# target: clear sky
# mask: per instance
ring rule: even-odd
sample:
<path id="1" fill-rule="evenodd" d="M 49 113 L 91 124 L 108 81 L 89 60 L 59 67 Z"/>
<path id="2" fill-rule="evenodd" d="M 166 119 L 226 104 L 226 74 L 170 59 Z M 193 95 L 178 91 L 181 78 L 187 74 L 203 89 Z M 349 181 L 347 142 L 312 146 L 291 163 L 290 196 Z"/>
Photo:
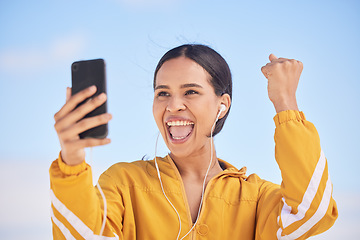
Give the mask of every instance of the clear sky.
<path id="1" fill-rule="evenodd" d="M 51 234 L 48 168 L 60 150 L 53 124 L 53 116 L 64 103 L 66 87 L 71 85 L 70 65 L 74 61 L 83 59 L 104 58 L 107 63 L 108 107 L 113 116 L 109 126 L 111 145 L 93 149 L 93 158 L 88 160 L 93 167 L 94 178 L 111 165 L 119 161 L 135 161 L 146 155 L 153 159 L 157 129 L 152 116 L 152 84 L 153 72 L 159 59 L 167 50 L 185 43 L 202 43 L 211 46 L 226 59 L 232 71 L 234 88 L 232 109 L 223 131 L 214 139 L 218 156 L 238 167 L 248 166 L 248 173 L 257 173 L 260 177 L 278 183 L 282 180 L 274 157 L 274 124 L 272 119 L 276 112 L 267 96 L 266 81 L 259 68 L 268 62 L 268 54 L 273 53 L 279 57 L 295 58 L 303 62 L 304 68 L 297 94 L 299 107 L 317 128 L 321 138 L 321 145 L 327 157 L 334 188 L 334 196 L 338 203 L 340 213 L 338 221 L 329 232 L 311 239 L 353 239 L 360 235 L 359 218 L 360 187 L 356 178 L 360 164 L 359 150 L 360 144 L 360 93 L 359 61 L 360 51 L 360 1 L 262 1 L 164 0 L 23 1 L 13 0 L 0 2 L 0 121 L 1 127 L 0 150 L 0 239 L 51 239 Z M 159 143 L 158 154 L 164 156 L 167 152 L 164 143 Z"/>

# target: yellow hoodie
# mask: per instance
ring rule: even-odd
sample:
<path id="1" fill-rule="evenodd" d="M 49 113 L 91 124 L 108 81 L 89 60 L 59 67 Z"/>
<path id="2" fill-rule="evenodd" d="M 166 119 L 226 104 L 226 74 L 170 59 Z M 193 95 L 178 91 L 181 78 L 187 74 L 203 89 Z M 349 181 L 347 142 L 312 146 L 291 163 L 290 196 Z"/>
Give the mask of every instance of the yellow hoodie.
<path id="1" fill-rule="evenodd" d="M 281 171 L 283 181 L 280 186 L 261 179 L 255 174 L 245 177 L 245 168 L 238 170 L 227 162 L 219 159 L 221 165 L 225 170 L 210 180 L 205 191 L 203 205 L 196 227 L 183 239 L 212 239 L 226 240 L 239 239 L 243 240 L 304 239 L 325 231 L 332 226 L 338 216 L 336 204 L 332 197 L 332 188 L 326 159 L 321 149 L 318 133 L 312 123 L 307 122 L 302 112 L 294 111 L 283 111 L 274 117 L 276 127 L 275 134 L 275 157 Z M 175 212 L 164 196 L 157 175 L 154 160 L 115 164 L 101 175 L 99 183 L 105 195 L 107 204 L 107 218 L 103 237 L 98 236 L 103 222 L 104 204 L 98 189 L 93 186 L 91 168 L 85 162 L 76 166 L 68 166 L 59 158 L 52 163 L 50 171 L 53 232 L 54 239 L 80 239 L 175 240 L 179 229 L 179 221 Z M 182 227 L 180 237 L 184 236 L 192 226 L 190 211 L 181 177 L 172 159 L 167 155 L 165 158 L 157 158 L 165 191 L 180 215 Z"/>

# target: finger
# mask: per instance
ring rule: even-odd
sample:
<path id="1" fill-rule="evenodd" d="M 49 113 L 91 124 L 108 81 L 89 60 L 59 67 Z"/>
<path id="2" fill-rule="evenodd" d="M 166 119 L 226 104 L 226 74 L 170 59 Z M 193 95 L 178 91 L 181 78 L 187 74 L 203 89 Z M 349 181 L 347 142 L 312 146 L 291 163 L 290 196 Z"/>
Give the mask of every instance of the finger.
<path id="1" fill-rule="evenodd" d="M 64 150 L 66 148 L 69 153 L 78 151 L 79 149 L 83 149 L 87 147 L 91 147 L 105 145 L 110 143 L 112 141 L 108 138 L 100 139 L 92 138 L 88 138 L 86 139 L 80 139 L 69 141 L 64 142 L 63 146 Z"/>
<path id="2" fill-rule="evenodd" d="M 262 73 L 265 74 L 266 68 L 266 66 L 262 66 L 261 69 Z"/>
<path id="3" fill-rule="evenodd" d="M 67 87 L 66 92 L 66 104 L 68 102 L 71 97 L 71 88 L 69 87 Z"/>
<path id="4" fill-rule="evenodd" d="M 261 69 L 262 72 L 266 79 L 267 78 L 269 77 L 268 69 L 267 66 L 263 66 Z"/>
<path id="5" fill-rule="evenodd" d="M 96 116 L 87 118 L 86 118 L 82 120 L 61 132 L 59 133 L 59 137 L 64 141 L 68 141 L 68 140 L 76 138 L 79 134 L 85 131 L 90 129 L 101 125 L 106 124 L 112 119 L 112 115 L 108 113 L 107 113 Z"/>
<path id="6" fill-rule="evenodd" d="M 92 86 L 88 88 L 83 90 L 76 94 L 70 97 L 68 101 L 54 116 L 55 121 L 57 121 L 65 116 L 70 112 L 73 111 L 76 106 L 87 98 L 88 98 L 93 95 L 96 91 L 96 86 Z"/>
<path id="7" fill-rule="evenodd" d="M 270 62 L 271 62 L 278 59 L 275 55 L 271 53 L 269 56 L 269 58 Z"/>
<path id="8" fill-rule="evenodd" d="M 303 63 L 301 61 L 297 60 L 298 64 L 302 67 L 300 68 L 303 69 Z"/>
<path id="9" fill-rule="evenodd" d="M 103 104 L 104 104 L 107 98 L 105 93 L 101 93 L 101 94 L 94 98 L 89 100 L 85 103 L 80 106 L 55 123 L 55 129 L 59 132 L 63 131 L 83 118 L 84 116 Z"/>
<path id="10" fill-rule="evenodd" d="M 282 63 L 287 62 L 292 63 L 297 60 L 294 59 L 284 58 L 281 57 L 277 59 L 277 62 Z"/>
<path id="11" fill-rule="evenodd" d="M 303 63 L 300 61 L 296 60 L 298 64 L 299 68 L 298 68 L 300 73 L 300 75 L 303 70 Z"/>
<path id="12" fill-rule="evenodd" d="M 79 149 L 88 147 L 92 147 L 104 145 L 111 143 L 111 140 L 108 138 L 100 139 L 92 138 L 88 138 L 86 139 L 82 139 L 70 142 L 67 143 L 70 144 L 71 144 L 74 150 L 75 149 Z"/>
<path id="13" fill-rule="evenodd" d="M 84 147 L 92 147 L 96 146 L 105 145 L 111 143 L 111 139 L 110 138 L 100 139 L 90 138 L 88 139 L 84 139 L 86 140 L 82 142 L 84 143 L 82 143 Z"/>

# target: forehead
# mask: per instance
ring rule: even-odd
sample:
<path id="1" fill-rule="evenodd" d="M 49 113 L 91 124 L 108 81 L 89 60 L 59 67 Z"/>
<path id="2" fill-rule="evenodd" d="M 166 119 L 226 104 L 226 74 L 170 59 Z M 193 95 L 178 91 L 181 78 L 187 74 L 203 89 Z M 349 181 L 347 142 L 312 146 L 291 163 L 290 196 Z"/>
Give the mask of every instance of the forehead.
<path id="1" fill-rule="evenodd" d="M 182 57 L 177 58 L 168 60 L 162 66 L 159 70 L 156 76 L 155 83 L 155 87 L 159 85 L 167 85 L 175 87 L 186 84 L 195 83 L 200 85 L 204 87 L 211 87 L 209 80 L 210 80 L 210 76 L 203 67 L 194 61 L 188 58 Z"/>

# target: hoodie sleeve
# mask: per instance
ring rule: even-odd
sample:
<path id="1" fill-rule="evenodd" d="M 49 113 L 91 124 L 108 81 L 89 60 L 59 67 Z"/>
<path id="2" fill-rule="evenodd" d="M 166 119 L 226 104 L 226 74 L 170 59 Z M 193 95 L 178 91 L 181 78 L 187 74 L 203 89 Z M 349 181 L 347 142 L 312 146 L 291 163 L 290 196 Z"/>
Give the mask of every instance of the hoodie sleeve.
<path id="1" fill-rule="evenodd" d="M 275 142 L 275 157 L 281 171 L 282 181 L 280 189 L 269 183 L 265 182 L 261 185 L 257 215 L 257 226 L 256 239 L 305 239 L 309 237 L 325 231 L 333 225 L 338 215 L 336 204 L 332 196 L 332 185 L 329 174 L 327 161 L 323 152 L 321 149 L 319 136 L 316 129 L 313 124 L 307 121 L 303 113 L 296 111 L 290 110 L 278 113 L 274 118 L 276 127 L 274 136 Z"/>
<path id="2" fill-rule="evenodd" d="M 59 158 L 53 162 L 49 170 L 50 178 L 51 217 L 53 226 L 53 239 L 105 239 L 109 240 L 116 239 L 123 239 L 121 235 L 121 211 L 123 208 L 120 197 L 117 193 L 116 185 L 109 179 L 102 178 L 102 181 L 99 182 L 106 196 L 107 201 L 112 201 L 117 198 L 117 203 L 107 204 L 107 219 L 103 228 L 104 208 L 104 202 L 98 188 L 93 186 L 91 167 L 84 162 L 75 166 L 69 166 L 64 163 L 59 155 Z M 117 212 L 116 218 L 112 218 L 113 212 Z M 102 229 L 103 233 L 99 236 Z"/>

